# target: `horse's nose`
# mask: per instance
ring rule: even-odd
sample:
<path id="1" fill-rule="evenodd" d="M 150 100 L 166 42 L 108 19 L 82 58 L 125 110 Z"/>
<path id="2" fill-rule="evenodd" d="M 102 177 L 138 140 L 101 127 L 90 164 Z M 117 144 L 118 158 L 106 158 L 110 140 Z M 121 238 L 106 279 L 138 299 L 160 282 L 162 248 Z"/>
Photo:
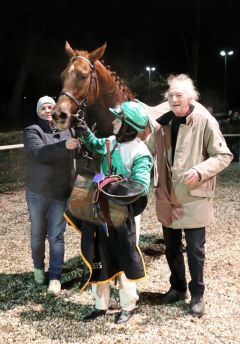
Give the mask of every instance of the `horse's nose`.
<path id="1" fill-rule="evenodd" d="M 62 120 L 66 120 L 68 117 L 68 115 L 66 114 L 67 113 L 61 112 L 59 116 L 59 119 Z"/>
<path id="2" fill-rule="evenodd" d="M 62 112 L 53 111 L 52 113 L 52 117 L 54 120 L 58 120 L 63 121 L 67 120 L 68 116 L 66 113 Z"/>

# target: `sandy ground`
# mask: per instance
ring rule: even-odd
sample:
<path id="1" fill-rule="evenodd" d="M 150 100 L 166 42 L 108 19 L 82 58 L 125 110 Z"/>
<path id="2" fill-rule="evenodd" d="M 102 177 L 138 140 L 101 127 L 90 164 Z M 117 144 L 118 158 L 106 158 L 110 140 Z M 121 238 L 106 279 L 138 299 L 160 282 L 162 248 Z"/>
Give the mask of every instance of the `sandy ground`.
<path id="1" fill-rule="evenodd" d="M 80 295 L 77 282 L 81 271 L 81 261 L 79 257 L 80 243 L 80 236 L 69 226 L 66 231 L 66 251 L 63 278 L 62 276 L 63 288 L 61 295 L 55 299 L 46 298 L 47 286 L 36 286 L 33 279 L 32 266 L 29 244 L 29 223 L 23 187 L 16 191 L 6 191 L 0 194 L 1 221 L 0 230 L 1 247 L 0 252 L 0 323 L 1 343 L 72 343 L 109 343 L 113 344 L 128 343 L 194 343 L 199 344 L 204 343 L 240 343 L 240 241 L 239 237 L 240 227 L 240 165 L 233 164 L 219 176 L 217 186 L 215 201 L 215 223 L 207 228 L 207 254 L 205 270 L 206 294 L 205 293 L 206 313 L 201 319 L 195 318 L 188 314 L 188 301 L 169 306 L 157 304 L 159 294 L 169 290 L 169 273 L 164 254 L 164 247 L 161 241 L 161 228 L 156 219 L 153 193 L 151 193 L 149 204 L 143 215 L 140 242 L 148 272 L 148 278 L 137 285 L 140 296 L 140 301 L 135 314 L 127 324 L 115 325 L 114 318 L 119 309 L 117 289 L 113 286 L 111 308 L 105 318 L 101 318 L 91 323 L 82 322 L 83 316 L 91 310 L 93 303 L 90 287 Z"/>

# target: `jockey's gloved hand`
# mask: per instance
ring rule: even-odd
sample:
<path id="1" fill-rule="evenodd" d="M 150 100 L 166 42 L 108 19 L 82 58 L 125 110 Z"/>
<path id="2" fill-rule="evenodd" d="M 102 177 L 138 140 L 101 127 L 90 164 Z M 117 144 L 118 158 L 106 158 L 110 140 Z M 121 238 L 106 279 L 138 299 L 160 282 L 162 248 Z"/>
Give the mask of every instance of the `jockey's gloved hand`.
<path id="1" fill-rule="evenodd" d="M 81 119 L 77 126 L 77 133 L 81 136 L 85 136 L 89 135 L 90 131 L 89 127 L 88 127 L 86 122 L 82 119 L 82 121 Z"/>

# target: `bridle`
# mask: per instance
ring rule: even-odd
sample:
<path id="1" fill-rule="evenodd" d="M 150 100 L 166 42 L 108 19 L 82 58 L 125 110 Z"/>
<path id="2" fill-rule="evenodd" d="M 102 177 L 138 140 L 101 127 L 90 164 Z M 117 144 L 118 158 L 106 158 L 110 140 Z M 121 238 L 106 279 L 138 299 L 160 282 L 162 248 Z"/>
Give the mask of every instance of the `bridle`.
<path id="1" fill-rule="evenodd" d="M 77 105 L 78 109 L 76 113 L 71 115 L 75 120 L 76 122 L 74 126 L 72 126 L 75 130 L 77 136 L 77 130 L 80 125 L 81 125 L 82 121 L 85 121 L 87 116 L 87 110 L 88 100 L 89 96 L 94 84 L 95 74 L 95 65 L 90 62 L 88 58 L 78 55 L 72 57 L 72 59 L 82 59 L 86 61 L 89 65 L 91 69 L 91 74 L 90 81 L 86 96 L 84 97 L 82 101 L 80 101 L 68 91 L 60 93 L 60 96 L 63 95 L 67 96 L 69 98 Z M 89 156 L 87 151 L 81 146 L 81 152 L 83 156 L 84 157 L 89 159 L 92 160 L 92 157 Z M 93 132 L 96 127 L 96 123 L 94 123 L 91 129 Z"/>
<path id="2" fill-rule="evenodd" d="M 83 119 L 84 121 L 86 120 L 87 110 L 88 100 L 89 96 L 94 84 L 95 74 L 95 65 L 90 62 L 89 59 L 79 55 L 75 55 L 77 56 L 73 56 L 72 59 L 82 59 L 86 61 L 89 65 L 91 68 L 91 74 L 90 81 L 87 93 L 83 100 L 81 101 L 80 101 L 68 91 L 60 93 L 60 96 L 63 95 L 67 96 L 69 98 L 77 105 L 78 109 L 76 113 L 71 115 L 73 117 L 77 120 L 77 124 L 79 124 Z"/>

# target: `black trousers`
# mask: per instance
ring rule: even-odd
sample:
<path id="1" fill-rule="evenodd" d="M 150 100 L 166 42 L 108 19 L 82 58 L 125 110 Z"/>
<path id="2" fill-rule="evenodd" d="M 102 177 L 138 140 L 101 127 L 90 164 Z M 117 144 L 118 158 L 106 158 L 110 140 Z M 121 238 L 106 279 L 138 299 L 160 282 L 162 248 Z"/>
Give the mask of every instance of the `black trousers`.
<path id="1" fill-rule="evenodd" d="M 187 246 L 186 248 L 188 263 L 189 270 L 191 278 L 189 285 L 189 290 L 192 295 L 203 295 L 205 287 L 204 283 L 203 278 L 205 255 L 205 227 L 200 228 L 184 229 L 185 234 L 185 238 Z M 183 252 L 182 239 L 182 229 L 174 229 L 163 226 L 163 231 L 164 239 L 166 247 L 166 257 L 171 273 L 170 280 L 171 288 L 180 291 L 185 292 L 187 289 L 187 283 L 185 273 L 185 268 Z"/>

